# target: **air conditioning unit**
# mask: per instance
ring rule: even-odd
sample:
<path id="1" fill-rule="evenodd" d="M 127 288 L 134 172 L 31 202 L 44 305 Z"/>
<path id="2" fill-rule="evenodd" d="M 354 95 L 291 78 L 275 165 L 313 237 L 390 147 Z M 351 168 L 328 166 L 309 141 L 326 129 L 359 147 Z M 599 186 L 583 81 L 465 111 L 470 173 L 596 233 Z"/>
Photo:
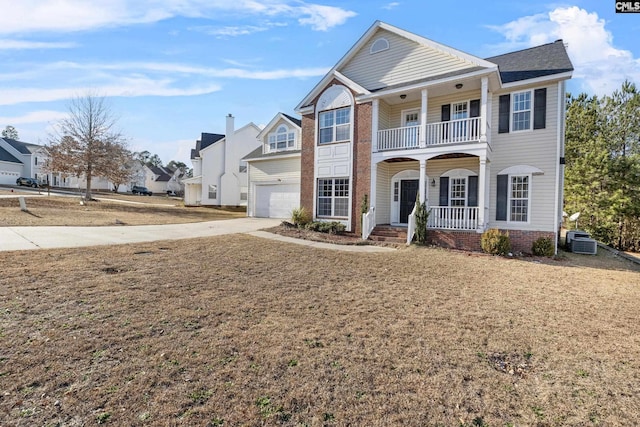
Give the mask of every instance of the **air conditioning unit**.
<path id="1" fill-rule="evenodd" d="M 570 247 L 572 252 L 580 254 L 586 254 L 597 255 L 597 243 L 594 239 L 588 238 L 578 237 L 580 238 L 573 238 L 570 243 Z"/>
<path id="2" fill-rule="evenodd" d="M 566 233 L 565 241 L 567 250 L 572 250 L 572 248 L 571 244 L 572 240 L 580 238 L 584 238 L 589 239 L 590 237 L 589 233 L 586 232 L 581 230 L 571 230 Z"/>

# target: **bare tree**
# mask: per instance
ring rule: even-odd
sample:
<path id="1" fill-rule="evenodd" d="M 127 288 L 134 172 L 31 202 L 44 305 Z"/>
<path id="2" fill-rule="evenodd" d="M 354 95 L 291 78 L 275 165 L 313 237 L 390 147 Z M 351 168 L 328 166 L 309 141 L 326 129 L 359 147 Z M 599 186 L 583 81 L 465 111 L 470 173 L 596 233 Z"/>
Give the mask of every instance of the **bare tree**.
<path id="1" fill-rule="evenodd" d="M 5 127 L 5 128 L 2 132 L 2 138 L 12 139 L 14 140 L 18 140 L 19 138 L 18 132 L 14 126 L 9 125 Z"/>
<path id="2" fill-rule="evenodd" d="M 116 120 L 104 97 L 89 93 L 85 95 L 73 98 L 68 107 L 69 116 L 59 121 L 56 126 L 56 133 L 50 136 L 49 141 L 46 147 L 49 154 L 49 159 L 46 167 L 48 171 L 72 174 L 86 179 L 86 191 L 85 196 L 87 200 L 91 200 L 91 178 L 98 176 L 107 177 L 120 167 L 123 157 L 130 157 L 125 140 L 121 133 L 115 130 Z"/>

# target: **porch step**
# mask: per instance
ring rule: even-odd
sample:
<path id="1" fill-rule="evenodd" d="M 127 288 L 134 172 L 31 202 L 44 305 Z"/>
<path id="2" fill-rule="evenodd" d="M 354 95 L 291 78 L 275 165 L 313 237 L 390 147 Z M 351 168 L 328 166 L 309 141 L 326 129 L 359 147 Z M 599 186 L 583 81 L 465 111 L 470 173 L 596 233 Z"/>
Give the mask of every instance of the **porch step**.
<path id="1" fill-rule="evenodd" d="M 374 229 L 369 237 L 370 240 L 381 242 L 391 243 L 398 244 L 402 244 L 406 243 L 407 235 L 407 228 L 403 227 L 396 227 L 385 225 L 377 225 Z"/>

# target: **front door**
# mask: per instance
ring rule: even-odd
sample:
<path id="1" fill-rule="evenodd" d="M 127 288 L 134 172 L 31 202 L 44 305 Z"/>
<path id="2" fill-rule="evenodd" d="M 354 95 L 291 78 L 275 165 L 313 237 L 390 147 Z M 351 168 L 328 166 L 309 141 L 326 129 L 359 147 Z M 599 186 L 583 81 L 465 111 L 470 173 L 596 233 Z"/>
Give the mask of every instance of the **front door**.
<path id="1" fill-rule="evenodd" d="M 412 211 L 415 205 L 417 195 L 419 186 L 419 180 L 401 180 L 400 183 L 400 210 L 399 223 L 405 224 L 408 223 L 408 218 Z"/>

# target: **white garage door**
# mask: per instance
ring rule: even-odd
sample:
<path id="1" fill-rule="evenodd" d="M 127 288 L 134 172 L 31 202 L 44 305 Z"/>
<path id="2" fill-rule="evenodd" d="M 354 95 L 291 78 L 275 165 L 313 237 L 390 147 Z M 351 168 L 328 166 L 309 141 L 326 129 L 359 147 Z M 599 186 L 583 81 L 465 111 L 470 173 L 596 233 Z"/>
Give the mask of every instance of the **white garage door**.
<path id="1" fill-rule="evenodd" d="M 280 218 L 290 218 L 292 210 L 299 206 L 300 200 L 299 185 L 293 184 L 281 184 L 277 185 L 256 185 L 255 210 L 255 216 L 259 217 Z"/>

